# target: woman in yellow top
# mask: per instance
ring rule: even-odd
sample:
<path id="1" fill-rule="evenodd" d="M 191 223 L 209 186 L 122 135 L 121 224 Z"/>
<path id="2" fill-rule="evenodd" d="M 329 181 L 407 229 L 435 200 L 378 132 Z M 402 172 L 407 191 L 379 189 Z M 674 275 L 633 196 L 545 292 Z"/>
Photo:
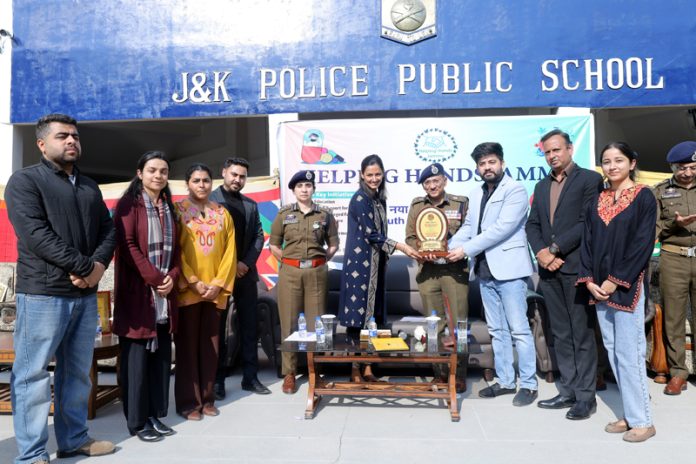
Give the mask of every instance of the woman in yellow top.
<path id="1" fill-rule="evenodd" d="M 216 416 L 220 412 L 214 405 L 215 397 L 213 387 L 217 367 L 220 317 L 221 311 L 226 308 L 228 298 L 232 292 L 236 273 L 235 231 L 231 216 L 223 206 L 209 200 L 212 189 L 212 176 L 209 167 L 196 162 L 186 172 L 185 179 L 189 194 L 188 198 L 175 203 L 179 224 L 182 256 L 178 298 L 179 308 L 179 328 L 175 337 L 177 365 L 175 381 L 175 400 L 177 413 L 189 420 L 201 420 L 203 415 Z"/>

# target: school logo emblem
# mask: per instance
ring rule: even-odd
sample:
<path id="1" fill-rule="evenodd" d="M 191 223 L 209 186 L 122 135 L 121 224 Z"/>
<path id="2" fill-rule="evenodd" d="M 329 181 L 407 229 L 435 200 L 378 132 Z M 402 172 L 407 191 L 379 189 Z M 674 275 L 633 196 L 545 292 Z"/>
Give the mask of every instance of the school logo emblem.
<path id="1" fill-rule="evenodd" d="M 388 39 L 408 45 L 433 37 L 437 34 L 436 25 L 436 0 L 382 0 L 381 13 L 381 36 Z"/>

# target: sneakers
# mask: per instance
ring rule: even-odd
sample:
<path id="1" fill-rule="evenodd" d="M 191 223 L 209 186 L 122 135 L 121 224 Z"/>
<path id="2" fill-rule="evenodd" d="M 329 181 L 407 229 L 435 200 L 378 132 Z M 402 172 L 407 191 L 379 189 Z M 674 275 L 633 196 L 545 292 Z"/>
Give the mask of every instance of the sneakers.
<path id="1" fill-rule="evenodd" d="M 623 439 L 624 441 L 633 443 L 642 442 L 647 440 L 652 437 L 656 434 L 656 430 L 654 426 L 648 427 L 632 428 L 623 434 Z"/>
<path id="2" fill-rule="evenodd" d="M 520 388 L 520 389 L 515 396 L 512 403 L 514 407 L 515 406 L 521 407 L 522 406 L 526 406 L 534 402 L 537 398 L 538 394 L 537 390 L 533 390 L 526 388 Z"/>
<path id="3" fill-rule="evenodd" d="M 90 438 L 85 444 L 74 450 L 70 451 L 58 450 L 56 455 L 59 459 L 72 457 L 80 455 L 89 456 L 100 456 L 113 453 L 115 450 L 115 445 L 109 441 L 98 441 Z"/>
<path id="4" fill-rule="evenodd" d="M 494 384 L 479 391 L 479 397 L 486 398 L 492 398 L 503 395 L 508 394 L 512 394 L 516 393 L 516 388 L 506 388 L 502 387 L 497 383 Z"/>
<path id="5" fill-rule="evenodd" d="M 628 431 L 629 427 L 625 419 L 621 419 L 610 423 L 605 426 L 605 432 L 610 433 L 624 433 Z"/>

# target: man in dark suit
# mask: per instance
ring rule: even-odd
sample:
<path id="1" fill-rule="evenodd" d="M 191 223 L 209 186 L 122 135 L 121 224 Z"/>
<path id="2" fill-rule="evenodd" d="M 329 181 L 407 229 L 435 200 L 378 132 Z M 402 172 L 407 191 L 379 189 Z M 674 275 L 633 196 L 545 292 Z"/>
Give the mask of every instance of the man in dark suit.
<path id="1" fill-rule="evenodd" d="M 584 225 L 584 216 L 589 204 L 598 193 L 602 184 L 601 176 L 595 172 L 576 165 L 573 161 L 573 146 L 568 134 L 560 130 L 553 130 L 542 137 L 540 141 L 552 173 L 536 184 L 530 213 L 526 226 L 527 237 L 539 265 L 540 288 L 545 298 L 560 376 L 559 395 L 537 403 L 540 408 L 555 409 L 571 408 L 566 415 L 567 419 L 576 420 L 589 418 L 596 410 L 596 385 L 597 351 L 594 332 L 594 317 L 591 307 L 581 302 L 589 300 L 575 293 L 585 289 L 575 287 L 579 263 L 579 246 Z"/>
<path id="2" fill-rule="evenodd" d="M 240 193 L 246 182 L 249 164 L 244 158 L 227 158 L 222 169 L 223 184 L 211 194 L 210 199 L 225 206 L 232 217 L 234 223 L 238 262 L 236 279 L 230 304 L 234 302 L 239 320 L 243 366 L 242 389 L 260 394 L 271 394 L 270 390 L 260 383 L 257 377 L 258 367 L 258 343 L 257 328 L 258 324 L 257 305 L 258 292 L 257 283 L 259 279 L 256 267 L 256 262 L 263 248 L 264 236 L 257 205 L 255 201 Z M 225 398 L 224 382 L 226 371 L 226 340 L 225 333 L 228 309 L 221 316 L 219 359 L 218 369 L 214 388 L 217 401 Z"/>

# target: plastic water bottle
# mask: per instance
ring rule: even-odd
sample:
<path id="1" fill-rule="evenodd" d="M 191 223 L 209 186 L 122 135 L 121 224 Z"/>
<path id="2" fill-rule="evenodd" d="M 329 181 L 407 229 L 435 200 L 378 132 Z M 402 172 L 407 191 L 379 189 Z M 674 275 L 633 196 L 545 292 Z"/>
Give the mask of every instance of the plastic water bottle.
<path id="1" fill-rule="evenodd" d="M 438 324 L 440 318 L 437 315 L 436 310 L 432 310 L 430 317 L 426 318 L 427 324 L 427 336 L 428 342 L 435 341 L 437 340 Z"/>
<path id="2" fill-rule="evenodd" d="M 304 312 L 299 313 L 298 322 L 298 331 L 301 338 L 306 338 L 307 334 L 307 326 L 305 317 Z"/>
<path id="3" fill-rule="evenodd" d="M 96 327 L 95 340 L 101 340 L 102 338 L 102 329 L 100 316 L 98 313 L 97 325 Z"/>
<path id="4" fill-rule="evenodd" d="M 326 340 L 325 331 L 323 324 L 320 317 L 318 315 L 315 320 L 315 329 L 316 339 L 317 343 L 323 344 Z"/>
<path id="5" fill-rule="evenodd" d="M 368 334 L 369 338 L 374 338 L 378 337 L 377 325 L 374 317 L 371 317 L 369 321 L 367 326 L 368 330 Z"/>

